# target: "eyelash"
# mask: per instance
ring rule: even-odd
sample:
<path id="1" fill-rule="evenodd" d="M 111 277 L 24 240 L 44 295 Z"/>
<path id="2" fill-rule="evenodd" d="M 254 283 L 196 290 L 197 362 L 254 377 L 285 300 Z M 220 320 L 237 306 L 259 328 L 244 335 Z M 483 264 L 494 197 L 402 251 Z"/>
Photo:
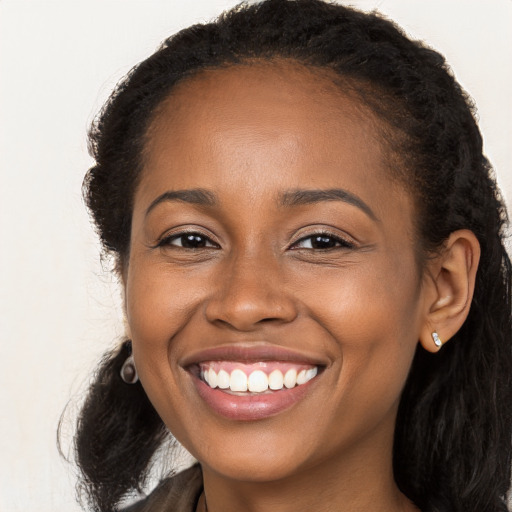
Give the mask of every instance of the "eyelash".
<path id="1" fill-rule="evenodd" d="M 355 248 L 355 244 L 337 235 L 324 231 L 310 234 L 299 239 L 290 246 L 290 250 L 327 251 L 337 249 L 351 249 Z M 165 237 L 158 242 L 157 247 L 163 247 L 168 246 L 180 248 L 186 250 L 195 250 L 209 248 L 219 248 L 219 245 L 212 241 L 211 238 L 199 232 L 193 231 L 188 232 L 181 232 L 172 234 Z M 195 237 L 197 242 L 199 237 L 201 239 L 200 244 L 205 244 L 198 247 L 186 247 L 182 244 L 187 236 L 191 242 L 190 237 Z M 316 248 L 315 249 L 313 239 L 317 241 L 322 240 L 320 243 L 335 244 L 330 247 Z M 298 247 L 299 244 L 310 240 L 310 247 Z M 182 239 L 181 245 L 176 245 L 171 242 Z"/>
<path id="2" fill-rule="evenodd" d="M 325 231 L 321 231 L 319 232 L 313 233 L 301 238 L 295 242 L 291 246 L 291 250 L 303 250 L 326 251 L 338 249 L 355 249 L 355 244 L 338 235 L 335 235 L 329 232 Z M 313 247 L 312 239 L 323 239 L 324 241 L 327 239 L 336 245 L 331 247 L 317 248 Z M 299 243 L 307 241 L 309 239 L 311 247 L 296 247 Z"/>
<path id="3" fill-rule="evenodd" d="M 218 244 L 212 241 L 210 237 L 207 236 L 200 232 L 194 231 L 187 232 L 182 232 L 174 233 L 163 238 L 158 242 L 157 247 L 163 247 L 168 246 L 180 248 L 186 250 L 194 250 L 206 248 L 219 248 Z M 183 242 L 186 237 L 192 237 L 201 238 L 207 245 L 199 247 L 184 247 Z M 180 240 L 178 239 L 182 239 L 182 245 L 176 245 L 172 244 L 173 241 Z"/>

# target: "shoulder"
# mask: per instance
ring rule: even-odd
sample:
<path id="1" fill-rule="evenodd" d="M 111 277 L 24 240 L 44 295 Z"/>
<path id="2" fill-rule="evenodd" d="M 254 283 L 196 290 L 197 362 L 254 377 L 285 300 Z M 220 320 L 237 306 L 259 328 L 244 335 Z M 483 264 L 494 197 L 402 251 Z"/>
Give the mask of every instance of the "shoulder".
<path id="1" fill-rule="evenodd" d="M 121 509 L 121 512 L 195 512 L 195 508 L 203 487 L 201 467 L 196 464 L 190 468 L 162 481 L 146 498 L 133 504 L 126 508 Z"/>

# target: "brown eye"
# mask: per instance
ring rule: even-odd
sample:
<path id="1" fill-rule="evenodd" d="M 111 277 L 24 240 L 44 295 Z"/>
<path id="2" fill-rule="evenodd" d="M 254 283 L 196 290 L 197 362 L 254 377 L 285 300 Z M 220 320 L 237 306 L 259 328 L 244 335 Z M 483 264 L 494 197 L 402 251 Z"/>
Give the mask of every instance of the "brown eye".
<path id="1" fill-rule="evenodd" d="M 178 233 L 165 238 L 159 244 L 159 246 L 170 246 L 177 247 L 185 249 L 199 249 L 213 247 L 219 247 L 212 242 L 209 238 L 199 233 Z"/>
<path id="2" fill-rule="evenodd" d="M 303 238 L 293 245 L 292 249 L 326 250 L 338 248 L 354 248 L 353 244 L 339 237 L 324 233 L 320 233 Z"/>

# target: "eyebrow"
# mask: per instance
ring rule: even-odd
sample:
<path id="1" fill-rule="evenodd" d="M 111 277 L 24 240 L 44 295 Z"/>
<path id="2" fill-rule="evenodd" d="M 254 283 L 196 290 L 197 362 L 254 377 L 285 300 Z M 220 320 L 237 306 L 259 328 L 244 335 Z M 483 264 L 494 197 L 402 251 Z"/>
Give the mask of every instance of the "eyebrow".
<path id="1" fill-rule="evenodd" d="M 289 207 L 307 205 L 313 204 L 326 201 L 341 201 L 357 207 L 373 220 L 378 221 L 379 219 L 368 205 L 364 201 L 354 194 L 343 189 L 333 188 L 335 189 L 326 189 L 306 190 L 300 189 L 288 191 L 281 195 L 280 200 L 281 205 Z"/>
<path id="2" fill-rule="evenodd" d="M 283 206 L 290 207 L 308 205 L 326 201 L 341 201 L 357 207 L 361 210 L 373 220 L 378 221 L 379 219 L 368 205 L 364 201 L 354 194 L 343 189 L 334 188 L 336 189 L 300 189 L 288 191 L 280 195 L 279 203 Z M 173 191 L 167 191 L 156 198 L 147 209 L 145 214 L 146 216 L 158 205 L 164 202 L 170 202 L 177 201 L 202 206 L 215 206 L 218 202 L 215 194 L 205 189 L 198 188 Z"/>
<path id="3" fill-rule="evenodd" d="M 145 214 L 146 216 L 158 205 L 164 202 L 170 202 L 177 201 L 202 206 L 215 206 L 217 202 L 216 196 L 208 190 L 198 188 L 196 189 L 191 189 L 172 191 L 167 191 L 156 198 L 147 209 Z"/>

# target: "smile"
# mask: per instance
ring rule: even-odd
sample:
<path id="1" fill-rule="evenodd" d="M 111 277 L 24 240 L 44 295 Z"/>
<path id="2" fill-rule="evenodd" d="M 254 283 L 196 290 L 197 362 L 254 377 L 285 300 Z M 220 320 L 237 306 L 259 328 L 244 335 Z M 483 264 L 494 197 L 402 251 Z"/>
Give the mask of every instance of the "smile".
<path id="1" fill-rule="evenodd" d="M 273 361 L 242 363 L 235 361 L 206 361 L 195 365 L 195 370 L 190 369 L 190 374 L 199 397 L 214 413 L 230 420 L 245 421 L 254 421 L 266 419 L 281 413 L 311 398 L 316 382 L 323 373 L 324 367 L 310 364 Z"/>
<path id="2" fill-rule="evenodd" d="M 229 420 L 244 421 L 252 421 L 265 420 L 304 403 L 306 408 L 309 401 L 318 399 L 314 392 L 330 365 L 329 359 L 261 342 L 254 341 L 247 344 L 227 344 L 192 353 L 180 361 L 180 366 L 186 370 L 199 399 L 207 408 L 216 415 Z"/>
<path id="3" fill-rule="evenodd" d="M 217 388 L 226 392 L 245 393 L 262 393 L 294 388 L 305 384 L 313 379 L 318 373 L 318 366 L 295 364 L 288 362 L 257 362 L 249 364 L 233 361 L 208 361 L 200 364 L 200 378 L 213 389 Z"/>

